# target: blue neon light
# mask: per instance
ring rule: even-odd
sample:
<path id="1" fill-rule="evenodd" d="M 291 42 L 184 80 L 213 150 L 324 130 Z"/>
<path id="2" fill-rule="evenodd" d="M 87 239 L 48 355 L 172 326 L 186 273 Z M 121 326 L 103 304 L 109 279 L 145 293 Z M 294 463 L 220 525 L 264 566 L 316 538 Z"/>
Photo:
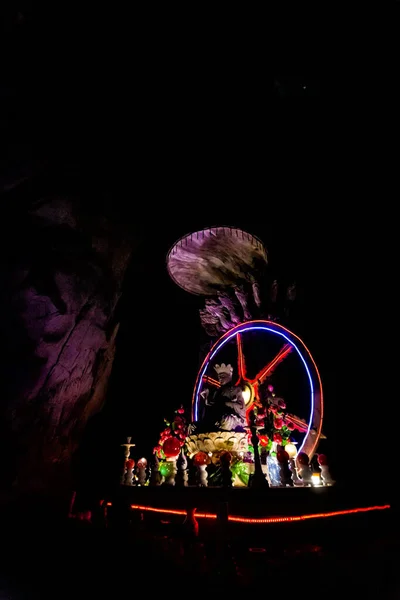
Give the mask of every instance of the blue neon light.
<path id="1" fill-rule="evenodd" d="M 198 415 L 199 394 L 203 379 L 204 374 L 211 360 L 224 344 L 239 333 L 254 330 L 260 330 L 269 331 L 278 335 L 284 338 L 295 348 L 305 367 L 310 384 L 311 396 L 311 411 L 307 431 L 302 444 L 297 452 L 301 452 L 301 451 L 310 431 L 312 423 L 312 419 L 314 411 L 314 389 L 311 375 L 309 369 L 303 356 L 296 344 L 282 332 L 276 330 L 269 327 L 256 325 L 251 326 L 241 325 L 236 328 L 224 339 L 218 344 L 207 360 L 198 380 L 197 388 L 195 396 L 194 416 L 194 420 L 197 421 Z"/>

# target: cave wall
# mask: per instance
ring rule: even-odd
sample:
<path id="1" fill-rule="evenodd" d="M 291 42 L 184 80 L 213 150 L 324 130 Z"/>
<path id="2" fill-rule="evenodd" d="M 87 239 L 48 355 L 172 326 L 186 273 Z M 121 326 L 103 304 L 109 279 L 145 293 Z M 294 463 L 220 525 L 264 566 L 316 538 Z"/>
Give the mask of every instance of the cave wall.
<path id="1" fill-rule="evenodd" d="M 116 338 L 119 326 L 116 311 L 126 270 L 132 253 L 133 239 L 122 221 L 108 216 L 104 206 L 69 195 L 51 194 L 31 200 L 36 194 L 26 193 L 3 199 L 3 235 L 1 243 L 1 264 L 0 321 L 3 356 L 0 379 L 0 466 L 2 488 L 45 489 L 50 486 L 71 484 L 71 458 L 77 447 L 88 420 L 103 407 L 116 349 Z"/>

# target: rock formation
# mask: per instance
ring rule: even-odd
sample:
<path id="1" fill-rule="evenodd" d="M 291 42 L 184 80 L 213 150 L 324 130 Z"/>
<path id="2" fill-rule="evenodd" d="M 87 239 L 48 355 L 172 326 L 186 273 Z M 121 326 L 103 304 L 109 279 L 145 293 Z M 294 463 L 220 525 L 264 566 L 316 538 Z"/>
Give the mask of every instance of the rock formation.
<path id="1" fill-rule="evenodd" d="M 23 489 L 45 489 L 61 482 L 69 483 L 71 458 L 78 445 L 88 419 L 99 411 L 103 404 L 114 357 L 118 324 L 115 313 L 125 272 L 130 259 L 133 243 L 123 224 L 94 202 L 89 203 L 69 195 L 35 194 L 24 182 L 17 190 L 3 194 L 3 222 L 1 257 L 0 321 L 3 358 L 0 364 L 0 459 L 2 488 L 12 486 Z"/>

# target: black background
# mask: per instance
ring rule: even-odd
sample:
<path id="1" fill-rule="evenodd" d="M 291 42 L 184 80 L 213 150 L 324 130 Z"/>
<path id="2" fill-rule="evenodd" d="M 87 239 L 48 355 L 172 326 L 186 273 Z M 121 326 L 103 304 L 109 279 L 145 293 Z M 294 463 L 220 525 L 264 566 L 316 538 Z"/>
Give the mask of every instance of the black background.
<path id="1" fill-rule="evenodd" d="M 155 445 L 162 422 L 177 405 L 170 391 L 179 378 L 181 401 L 188 406 L 198 365 L 200 335 L 197 300 L 176 286 L 168 277 L 165 262 L 169 247 L 182 235 L 209 225 L 232 224 L 260 237 L 268 248 L 271 268 L 284 278 L 294 277 L 302 291 L 302 316 L 295 326 L 319 364 L 325 391 L 327 448 L 342 478 L 367 477 L 388 462 L 387 450 L 396 435 L 387 383 L 392 367 L 388 341 L 395 302 L 392 283 L 395 271 L 389 265 L 395 207 L 385 207 L 387 175 L 380 175 L 380 161 L 387 146 L 372 141 L 379 132 L 395 98 L 395 80 L 388 60 L 378 69 L 366 58 L 358 60 L 333 38 L 326 39 L 322 28 L 309 37 L 310 24 L 258 36 L 248 29 L 229 31 L 215 25 L 217 44 L 210 44 L 194 16 L 134 13 L 99 15 L 57 10 L 34 14 L 29 3 L 12 3 L 3 11 L 2 34 L 4 65 L 1 85 L 2 183 L 43 170 L 63 193 L 68 179 L 88 203 L 111 209 L 114 217 L 129 223 L 138 241 L 119 308 L 121 326 L 108 400 L 97 426 L 104 444 L 115 444 L 130 434 L 137 443 L 137 456 Z M 384 167 L 390 171 L 394 153 L 390 153 Z M 215 22 L 208 14 L 208 26 Z M 388 33 L 389 44 L 396 39 Z"/>

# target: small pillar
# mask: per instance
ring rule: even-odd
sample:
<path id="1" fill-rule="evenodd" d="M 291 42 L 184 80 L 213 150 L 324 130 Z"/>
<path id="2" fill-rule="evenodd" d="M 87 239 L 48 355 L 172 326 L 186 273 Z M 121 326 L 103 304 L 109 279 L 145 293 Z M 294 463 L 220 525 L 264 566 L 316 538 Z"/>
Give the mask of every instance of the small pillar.
<path id="1" fill-rule="evenodd" d="M 301 451 L 297 456 L 298 474 L 301 479 L 303 486 L 312 486 L 312 471 L 309 462 L 309 458 L 307 454 Z"/>
<path id="2" fill-rule="evenodd" d="M 186 455 L 182 449 L 177 461 L 177 470 L 178 470 L 176 478 L 176 482 L 177 486 L 188 487 L 188 468 L 187 470 L 188 465 Z"/>
<path id="3" fill-rule="evenodd" d="M 135 444 L 131 443 L 131 441 L 132 437 L 127 437 L 126 440 L 127 440 L 125 444 L 121 444 L 121 447 L 125 448 L 124 449 L 124 462 L 120 480 L 121 484 L 125 484 L 128 475 L 127 472 L 126 462 L 130 457 L 131 447 L 135 447 Z"/>
<path id="4" fill-rule="evenodd" d="M 161 474 L 159 470 L 160 467 L 158 458 L 156 454 L 154 454 L 151 462 L 151 466 L 150 468 L 151 470 L 149 486 L 157 486 L 161 485 L 163 479 Z"/>
<path id="5" fill-rule="evenodd" d="M 301 480 L 300 480 L 298 476 L 296 463 L 294 458 L 291 457 L 289 460 L 289 466 L 291 473 L 291 478 L 294 486 L 297 487 L 301 487 L 303 484 Z"/>
<path id="6" fill-rule="evenodd" d="M 134 475 L 133 470 L 134 470 L 135 462 L 133 459 L 129 458 L 125 461 L 126 471 L 124 483 L 124 484 L 132 486 L 133 484 L 133 479 Z"/>
<path id="7" fill-rule="evenodd" d="M 268 482 L 265 477 L 262 468 L 259 451 L 259 441 L 257 433 L 256 422 L 256 416 L 254 410 L 251 410 L 249 414 L 250 427 L 251 433 L 251 440 L 254 450 L 254 473 L 249 479 L 249 487 L 260 488 L 268 488 L 269 486 Z"/>
<path id="8" fill-rule="evenodd" d="M 177 461 L 177 457 L 170 457 L 166 459 L 166 463 L 164 464 L 168 466 L 168 470 L 166 474 L 165 475 L 165 479 L 162 485 L 175 486 L 175 479 L 177 472 L 177 467 L 176 465 Z"/>
<path id="9" fill-rule="evenodd" d="M 327 456 L 323 454 L 319 454 L 317 459 L 319 467 L 321 472 L 321 476 L 322 482 L 324 486 L 330 486 L 334 484 L 335 482 L 332 478 L 329 467 L 328 462 Z"/>
<path id="10" fill-rule="evenodd" d="M 222 483 L 223 487 L 232 487 L 233 483 L 233 475 L 230 467 L 232 460 L 232 454 L 228 451 L 223 451 L 220 456 L 220 460 L 222 475 Z"/>
<path id="11" fill-rule="evenodd" d="M 196 477 L 198 486 L 203 487 L 208 487 L 208 478 L 207 465 L 211 462 L 210 458 L 207 453 L 203 452 L 197 452 L 193 458 L 193 464 L 197 469 L 197 473 Z"/>
<path id="12" fill-rule="evenodd" d="M 291 477 L 291 473 L 289 469 L 289 454 L 283 449 L 277 451 L 277 459 L 279 468 L 279 472 L 281 485 L 285 487 L 288 486 L 294 486 Z"/>
<path id="13" fill-rule="evenodd" d="M 208 485 L 208 474 L 206 469 L 207 465 L 203 464 L 199 465 L 197 465 L 197 481 L 199 486 L 202 487 L 207 487 Z"/>
<path id="14" fill-rule="evenodd" d="M 147 474 L 146 472 L 147 466 L 147 462 L 146 458 L 142 458 L 138 460 L 137 466 L 138 484 L 142 486 L 145 485 L 146 481 Z"/>

